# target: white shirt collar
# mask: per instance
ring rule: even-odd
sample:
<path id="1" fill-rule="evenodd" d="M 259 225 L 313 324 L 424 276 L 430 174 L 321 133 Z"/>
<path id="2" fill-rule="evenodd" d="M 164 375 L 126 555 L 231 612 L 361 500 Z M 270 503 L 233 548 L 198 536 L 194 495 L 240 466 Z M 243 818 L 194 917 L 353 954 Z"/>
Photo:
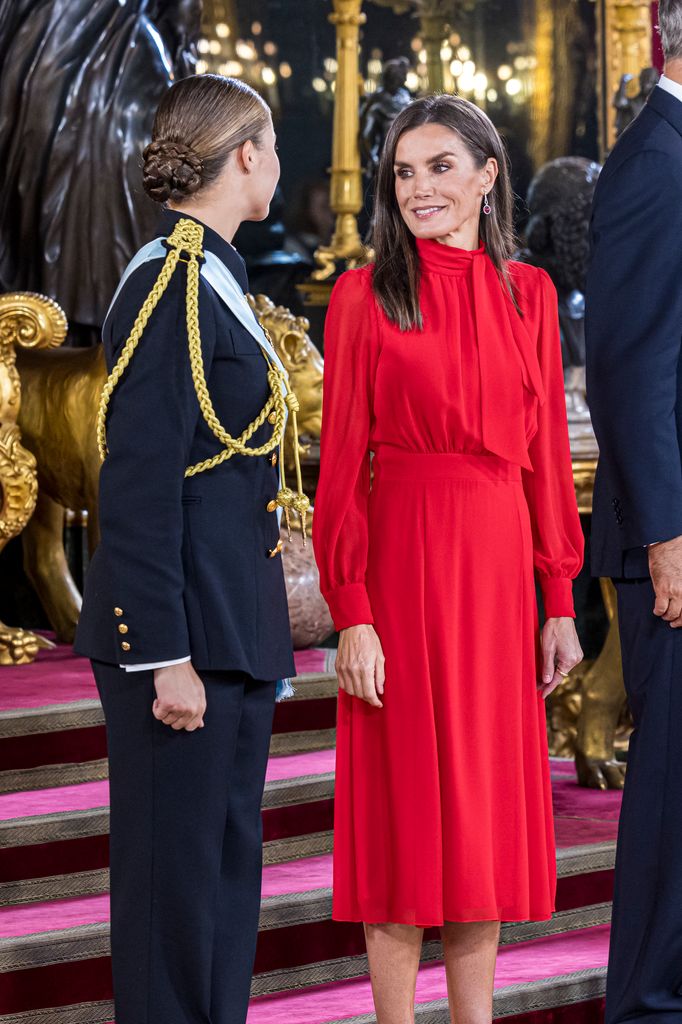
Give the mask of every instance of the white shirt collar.
<path id="1" fill-rule="evenodd" d="M 682 84 L 678 83 L 663 75 L 659 81 L 658 86 L 675 97 L 682 103 Z"/>

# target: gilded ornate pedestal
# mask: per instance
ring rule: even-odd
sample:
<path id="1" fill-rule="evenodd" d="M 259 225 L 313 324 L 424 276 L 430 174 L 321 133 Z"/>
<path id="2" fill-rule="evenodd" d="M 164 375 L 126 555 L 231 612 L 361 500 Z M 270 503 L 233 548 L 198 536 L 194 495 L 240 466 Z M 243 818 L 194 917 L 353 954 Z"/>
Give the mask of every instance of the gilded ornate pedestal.
<path id="1" fill-rule="evenodd" d="M 24 529 L 35 509 L 38 493 L 36 461 L 33 455 L 22 446 L 20 429 L 17 423 L 21 402 L 20 380 L 16 367 L 16 346 L 30 349 L 58 347 L 64 341 L 67 331 L 66 317 L 60 307 L 50 299 L 29 292 L 0 295 L 0 550 Z M 25 630 L 0 624 L 0 665 L 20 664 L 32 661 L 41 647 L 50 647 L 49 642 Z"/>

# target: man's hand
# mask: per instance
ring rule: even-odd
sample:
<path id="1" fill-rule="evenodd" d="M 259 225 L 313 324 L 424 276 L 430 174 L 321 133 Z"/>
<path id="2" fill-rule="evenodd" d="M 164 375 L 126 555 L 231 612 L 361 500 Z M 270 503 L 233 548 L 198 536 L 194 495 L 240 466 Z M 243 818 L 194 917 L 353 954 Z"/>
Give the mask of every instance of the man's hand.
<path id="1" fill-rule="evenodd" d="M 340 688 L 350 695 L 364 700 L 374 707 L 383 708 L 380 698 L 384 692 L 384 656 L 379 638 L 372 625 L 357 625 L 341 631 L 336 662 L 336 669 Z"/>
<path id="2" fill-rule="evenodd" d="M 573 617 L 555 617 L 547 619 L 542 631 L 541 641 L 543 660 L 542 681 L 539 687 L 542 697 L 546 699 L 564 680 L 570 671 L 583 660 L 583 652 L 577 634 Z"/>
<path id="3" fill-rule="evenodd" d="M 154 670 L 154 680 L 157 697 L 153 704 L 153 713 L 155 718 L 177 731 L 184 730 L 191 732 L 204 726 L 203 716 L 206 710 L 206 699 L 204 685 L 189 661 L 179 664 Z"/>
<path id="4" fill-rule="evenodd" d="M 672 628 L 679 628 L 682 624 L 682 536 L 671 540 L 651 545 L 648 549 L 649 567 L 656 598 L 654 608 L 654 614 L 668 622 Z"/>

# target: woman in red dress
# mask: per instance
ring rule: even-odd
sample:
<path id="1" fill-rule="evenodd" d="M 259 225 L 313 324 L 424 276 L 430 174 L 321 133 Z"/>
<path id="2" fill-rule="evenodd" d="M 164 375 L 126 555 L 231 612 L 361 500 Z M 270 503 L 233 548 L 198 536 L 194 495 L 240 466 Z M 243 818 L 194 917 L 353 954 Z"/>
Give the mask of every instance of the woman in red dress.
<path id="1" fill-rule="evenodd" d="M 583 539 L 576 506 L 567 430 L 556 293 L 544 271 L 513 262 L 512 197 L 505 147 L 489 118 L 472 104 L 454 96 L 433 96 L 415 102 L 397 117 L 386 143 L 378 176 L 374 236 L 376 263 L 344 274 L 334 289 L 327 316 L 321 471 L 314 519 L 315 545 L 324 595 L 340 634 L 333 915 L 336 920 L 364 922 L 379 1024 L 408 1024 L 414 1019 L 414 997 L 423 928 L 441 925 L 452 1016 L 460 1024 L 485 1024 L 492 1019 L 492 990 L 500 921 L 547 920 L 554 910 L 555 856 L 544 700 L 582 656 L 573 621 L 572 581 L 582 565 Z M 546 623 L 539 635 L 534 569 L 543 593 Z"/>

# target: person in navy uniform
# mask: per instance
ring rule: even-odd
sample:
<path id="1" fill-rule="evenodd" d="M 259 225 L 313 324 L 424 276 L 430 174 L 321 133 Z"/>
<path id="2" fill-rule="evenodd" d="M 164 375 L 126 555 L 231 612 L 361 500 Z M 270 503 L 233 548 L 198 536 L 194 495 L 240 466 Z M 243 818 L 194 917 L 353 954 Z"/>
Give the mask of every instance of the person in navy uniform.
<path id="1" fill-rule="evenodd" d="M 660 0 L 658 16 L 666 62 L 665 73 L 638 116 L 620 137 L 599 178 L 592 215 L 592 258 L 587 287 L 586 322 L 588 399 L 600 453 L 595 489 L 592 531 L 592 570 L 595 575 L 613 577 L 617 592 L 624 677 L 635 728 L 630 744 L 618 844 L 605 1021 L 609 1024 L 682 1023 L 682 819 L 679 812 L 682 792 L 682 277 L 682 0 Z"/>
<path id="2" fill-rule="evenodd" d="M 144 187 L 163 206 L 163 243 L 125 276 L 105 323 L 103 338 L 110 376 L 102 408 L 106 437 L 100 487 L 101 540 L 89 570 L 75 647 L 92 662 L 106 718 L 111 790 L 111 940 L 117 1024 L 241 1024 L 246 1017 L 258 926 L 262 864 L 261 802 L 277 688 L 294 670 L 277 513 L 279 482 L 277 372 L 253 332 L 235 313 L 249 287 L 243 261 L 230 242 L 241 221 L 265 219 L 280 172 L 271 115 L 265 102 L 244 83 L 215 76 L 198 76 L 175 83 L 161 103 L 145 158 Z M 232 308 L 202 276 L 209 265 L 234 285 L 239 302 Z M 265 454 L 250 455 L 221 444 L 217 436 L 239 438 L 261 416 L 247 447 Z M 191 360 L 191 340 L 198 325 L 201 366 Z M 198 318 L 192 315 L 191 288 L 198 293 Z M 162 288 L 160 273 L 172 264 L 175 268 Z M 202 375 L 209 401 L 199 398 Z"/>

